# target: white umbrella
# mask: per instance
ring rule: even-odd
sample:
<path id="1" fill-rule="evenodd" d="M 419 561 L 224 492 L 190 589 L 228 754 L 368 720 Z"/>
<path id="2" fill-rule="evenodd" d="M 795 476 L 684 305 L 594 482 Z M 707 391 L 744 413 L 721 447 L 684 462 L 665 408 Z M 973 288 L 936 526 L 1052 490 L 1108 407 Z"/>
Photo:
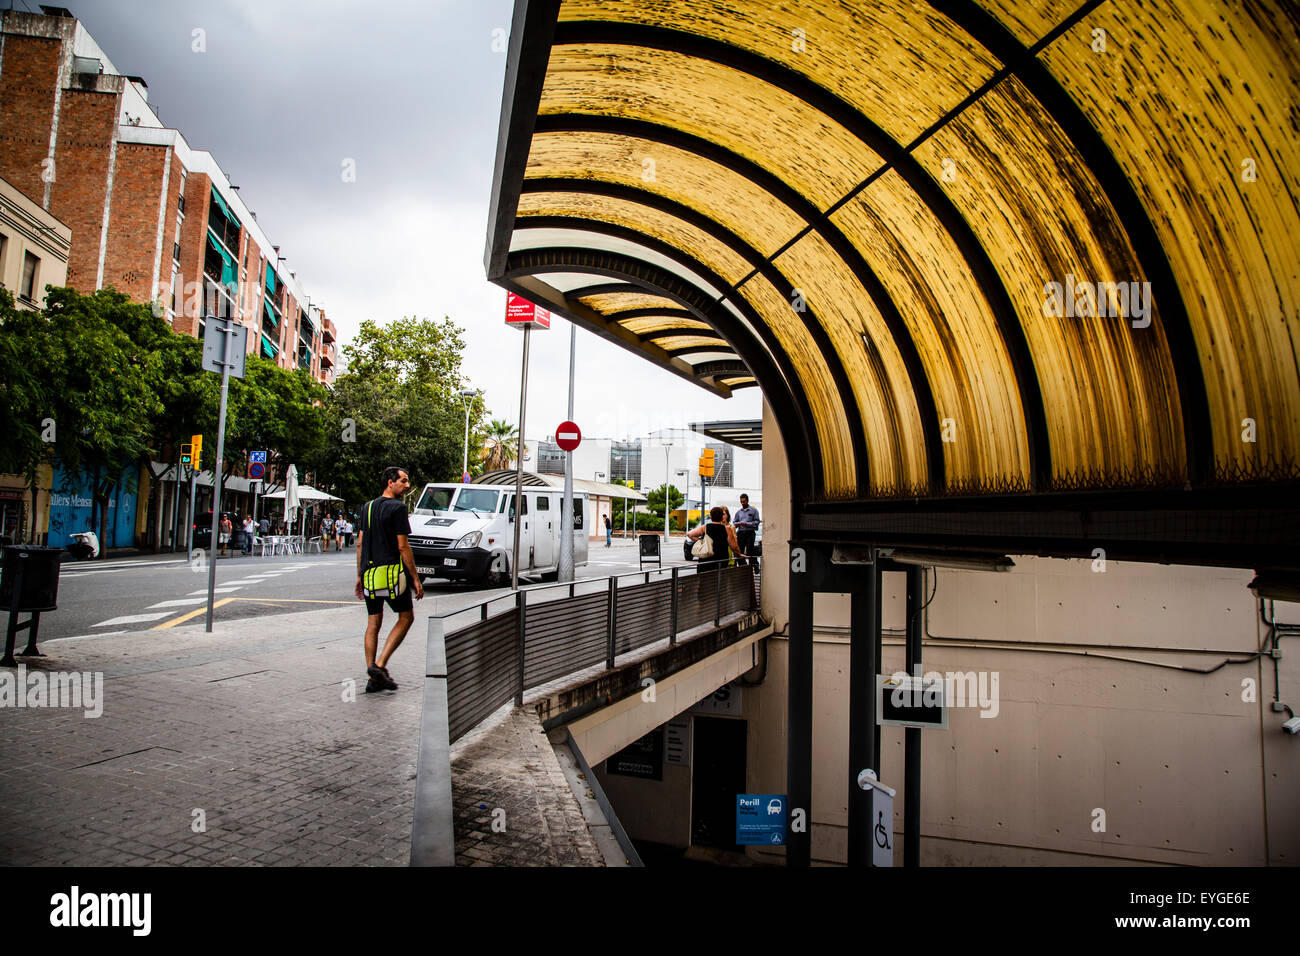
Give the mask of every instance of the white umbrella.
<path id="1" fill-rule="evenodd" d="M 327 493 L 306 484 L 299 484 L 297 490 L 298 498 L 300 503 L 305 502 L 324 501 L 328 500 L 335 501 L 344 501 L 340 497 Z M 284 489 L 261 496 L 266 499 L 281 500 L 287 496 Z"/>
<path id="2" fill-rule="evenodd" d="M 300 501 L 297 470 L 295 465 L 290 464 L 286 472 L 284 494 L 286 521 L 291 532 L 292 526 L 292 519 L 289 514 L 299 507 Z"/>

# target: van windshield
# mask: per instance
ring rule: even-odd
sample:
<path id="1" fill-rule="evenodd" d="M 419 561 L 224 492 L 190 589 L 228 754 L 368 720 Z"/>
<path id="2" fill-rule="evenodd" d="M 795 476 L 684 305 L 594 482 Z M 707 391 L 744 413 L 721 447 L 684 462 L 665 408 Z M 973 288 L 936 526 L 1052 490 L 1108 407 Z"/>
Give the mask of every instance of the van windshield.
<path id="1" fill-rule="evenodd" d="M 457 489 L 449 487 L 426 487 L 417 504 L 415 510 L 415 514 L 432 514 L 437 511 L 444 511 L 449 510 L 450 502 Z"/>
<path id="2" fill-rule="evenodd" d="M 454 505 L 451 510 L 459 512 L 467 512 L 490 513 L 495 512 L 497 505 L 499 492 L 483 489 L 461 488 L 456 498 Z"/>

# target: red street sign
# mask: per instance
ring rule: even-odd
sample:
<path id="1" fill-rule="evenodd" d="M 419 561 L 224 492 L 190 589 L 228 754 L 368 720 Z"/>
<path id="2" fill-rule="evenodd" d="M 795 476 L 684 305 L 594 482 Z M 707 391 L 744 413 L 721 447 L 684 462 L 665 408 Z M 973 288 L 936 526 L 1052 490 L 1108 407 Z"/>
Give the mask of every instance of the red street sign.
<path id="1" fill-rule="evenodd" d="M 508 291 L 507 296 L 506 325 L 520 327 L 531 325 L 544 329 L 550 329 L 550 312 L 515 294 Z"/>
<path id="2" fill-rule="evenodd" d="M 563 451 L 573 451 L 579 446 L 581 439 L 581 433 L 579 428 L 573 421 L 565 421 L 556 429 L 556 443 Z"/>
<path id="3" fill-rule="evenodd" d="M 249 479 L 263 479 L 265 472 L 265 464 L 258 462 L 254 462 L 249 465 Z"/>

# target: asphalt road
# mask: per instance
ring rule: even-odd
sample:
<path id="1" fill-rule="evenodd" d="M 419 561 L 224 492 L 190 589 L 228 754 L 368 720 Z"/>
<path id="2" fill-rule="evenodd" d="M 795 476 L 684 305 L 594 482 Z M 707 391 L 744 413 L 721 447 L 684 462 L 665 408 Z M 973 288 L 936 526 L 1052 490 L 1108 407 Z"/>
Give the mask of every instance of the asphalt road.
<path id="1" fill-rule="evenodd" d="M 61 568 L 57 611 L 43 613 L 39 630 L 40 643 L 65 638 L 111 639 L 115 634 L 165 628 L 202 621 L 206 607 L 207 567 L 195 567 L 180 554 L 159 555 L 76 562 L 67 556 Z M 262 557 L 236 555 L 216 561 L 215 621 L 274 615 L 330 607 L 355 607 L 360 628 L 365 613 L 352 592 L 355 579 L 355 550 L 346 549 L 341 553 Z M 425 586 L 425 599 L 417 604 L 417 618 L 471 606 L 497 595 L 509 594 L 510 588 L 487 589 L 432 579 Z M 630 542 L 609 549 L 594 541 L 587 564 L 576 569 L 577 579 L 598 578 L 638 570 L 637 551 Z M 679 538 L 666 549 L 665 557 L 682 556 Z M 25 632 L 18 633 L 18 649 L 25 645 Z"/>

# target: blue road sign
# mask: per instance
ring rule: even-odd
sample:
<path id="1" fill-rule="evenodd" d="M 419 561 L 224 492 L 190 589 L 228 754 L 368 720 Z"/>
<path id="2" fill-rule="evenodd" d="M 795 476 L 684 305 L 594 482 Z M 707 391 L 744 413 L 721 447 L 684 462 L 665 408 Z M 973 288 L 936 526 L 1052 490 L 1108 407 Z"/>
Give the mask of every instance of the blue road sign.
<path id="1" fill-rule="evenodd" d="M 267 451 L 251 451 L 249 454 L 250 463 L 260 463 L 265 464 L 267 457 Z"/>
<path id="2" fill-rule="evenodd" d="M 738 794 L 736 812 L 736 844 L 741 845 L 785 845 L 787 815 L 786 794 Z"/>

